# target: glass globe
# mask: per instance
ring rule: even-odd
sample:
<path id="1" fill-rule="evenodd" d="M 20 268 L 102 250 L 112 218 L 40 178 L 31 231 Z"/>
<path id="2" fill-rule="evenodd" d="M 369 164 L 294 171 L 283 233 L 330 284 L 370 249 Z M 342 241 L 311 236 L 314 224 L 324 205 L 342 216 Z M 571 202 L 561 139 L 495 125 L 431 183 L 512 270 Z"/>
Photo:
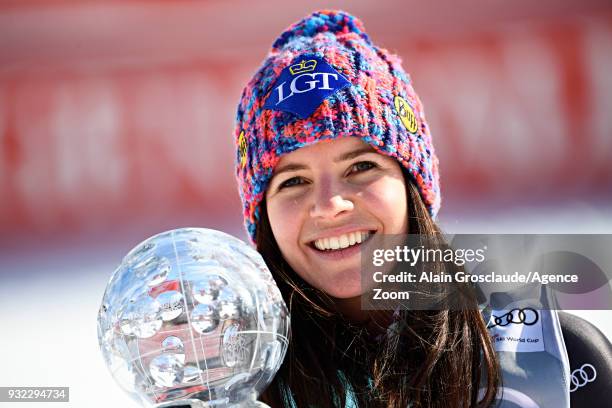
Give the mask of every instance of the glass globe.
<path id="1" fill-rule="evenodd" d="M 184 228 L 161 233 L 146 240 L 129 252 L 110 279 L 98 315 L 98 338 L 104 359 L 114 378 L 125 391 L 145 406 L 239 407 L 264 406 L 255 400 L 271 381 L 282 362 L 288 346 L 289 314 L 277 286 L 259 253 L 237 238 L 216 230 L 195 228 Z"/>

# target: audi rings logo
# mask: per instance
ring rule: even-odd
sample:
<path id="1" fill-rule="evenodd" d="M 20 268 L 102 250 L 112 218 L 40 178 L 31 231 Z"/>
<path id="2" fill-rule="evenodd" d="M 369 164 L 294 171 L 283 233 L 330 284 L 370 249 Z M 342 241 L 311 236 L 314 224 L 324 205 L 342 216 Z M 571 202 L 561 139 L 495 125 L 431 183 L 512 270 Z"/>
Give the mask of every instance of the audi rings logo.
<path id="1" fill-rule="evenodd" d="M 589 383 L 595 381 L 597 374 L 595 367 L 589 363 L 585 363 L 579 368 L 571 372 L 570 392 L 573 392 Z"/>
<path id="2" fill-rule="evenodd" d="M 511 310 L 507 313 L 501 316 L 492 315 L 491 318 L 493 321 L 486 328 L 492 328 L 498 326 L 502 327 L 507 326 L 511 324 L 523 324 L 529 326 L 534 325 L 539 319 L 539 315 L 537 311 L 531 308 L 516 308 Z"/>

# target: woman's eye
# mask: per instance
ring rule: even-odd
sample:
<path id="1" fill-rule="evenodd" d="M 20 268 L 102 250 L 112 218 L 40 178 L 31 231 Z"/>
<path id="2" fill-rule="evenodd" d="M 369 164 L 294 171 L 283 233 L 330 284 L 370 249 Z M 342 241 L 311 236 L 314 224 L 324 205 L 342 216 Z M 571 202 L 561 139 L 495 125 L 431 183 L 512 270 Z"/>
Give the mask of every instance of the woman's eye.
<path id="1" fill-rule="evenodd" d="M 352 167 L 355 171 L 360 172 L 362 172 L 370 169 L 376 167 L 376 164 L 372 162 L 368 161 L 363 161 L 361 162 L 355 163 Z"/>
<path id="2" fill-rule="evenodd" d="M 290 187 L 295 186 L 301 184 L 302 179 L 299 177 L 294 177 L 285 181 L 279 185 L 279 190 L 282 189 L 286 187 Z"/>

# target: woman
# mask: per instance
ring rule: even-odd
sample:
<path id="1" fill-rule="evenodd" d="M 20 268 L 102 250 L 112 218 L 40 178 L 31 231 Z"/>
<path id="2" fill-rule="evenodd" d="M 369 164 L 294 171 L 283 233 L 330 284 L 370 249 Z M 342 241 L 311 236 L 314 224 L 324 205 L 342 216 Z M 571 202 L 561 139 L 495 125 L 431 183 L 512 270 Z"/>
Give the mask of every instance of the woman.
<path id="1" fill-rule="evenodd" d="M 349 406 L 370 407 L 467 407 L 492 405 L 500 381 L 498 364 L 484 321 L 477 309 L 466 310 L 367 312 L 360 309 L 360 244 L 378 234 L 422 234 L 435 237 L 441 233 L 433 220 L 440 206 L 438 164 L 421 103 L 397 57 L 372 44 L 360 21 L 342 11 L 318 11 L 282 32 L 263 64 L 245 88 L 238 109 L 235 138 L 238 149 L 236 172 L 243 204 L 246 229 L 271 270 L 291 311 L 292 337 L 287 356 L 277 376 L 261 399 L 273 407 L 325 407 Z"/>

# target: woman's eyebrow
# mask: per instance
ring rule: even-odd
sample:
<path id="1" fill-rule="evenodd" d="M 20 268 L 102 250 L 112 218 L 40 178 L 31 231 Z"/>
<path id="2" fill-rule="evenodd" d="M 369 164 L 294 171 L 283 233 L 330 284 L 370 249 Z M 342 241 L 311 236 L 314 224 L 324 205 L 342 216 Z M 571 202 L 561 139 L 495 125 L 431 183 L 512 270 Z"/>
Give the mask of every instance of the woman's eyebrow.
<path id="1" fill-rule="evenodd" d="M 363 154 L 370 153 L 376 153 L 374 149 L 370 146 L 365 146 L 360 148 L 343 154 L 339 156 L 332 161 L 336 162 L 345 161 L 359 156 Z"/>
<path id="2" fill-rule="evenodd" d="M 284 172 L 303 170 L 307 169 L 308 167 L 302 164 L 296 163 L 291 163 L 280 167 L 275 170 L 273 178 Z"/>

